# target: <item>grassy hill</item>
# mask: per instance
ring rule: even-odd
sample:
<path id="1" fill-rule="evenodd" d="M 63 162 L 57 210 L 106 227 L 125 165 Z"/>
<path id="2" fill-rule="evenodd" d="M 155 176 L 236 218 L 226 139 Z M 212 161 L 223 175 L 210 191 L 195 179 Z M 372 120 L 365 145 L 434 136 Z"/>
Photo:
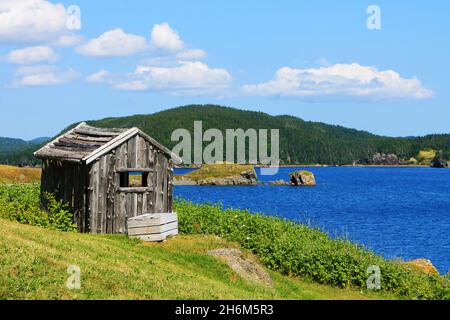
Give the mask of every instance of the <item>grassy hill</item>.
<path id="1" fill-rule="evenodd" d="M 96 299 L 105 298 L 126 299 L 133 298 L 146 299 L 161 298 L 170 299 L 358 299 L 369 298 L 450 299 L 449 275 L 443 276 L 423 270 L 419 266 L 407 264 L 399 260 L 386 260 L 361 246 L 344 239 L 334 239 L 322 232 L 304 225 L 260 214 L 253 214 L 243 210 L 225 209 L 218 205 L 194 204 L 178 199 L 174 204 L 174 209 L 178 214 L 180 236 L 162 244 L 144 244 L 121 235 L 101 235 L 77 234 L 70 208 L 49 195 L 49 211 L 43 211 L 40 205 L 40 192 L 39 183 L 0 185 L 0 292 L 0 299 L 67 299 L 77 298 Z M 218 260 L 207 253 L 212 249 L 240 248 L 248 260 L 258 264 L 272 284 L 262 280 L 256 282 L 247 280 L 241 269 L 235 272 L 228 268 L 224 261 Z M 72 291 L 65 288 L 66 268 L 72 264 L 82 268 L 82 291 Z M 381 291 L 374 292 L 366 289 L 368 266 L 379 266 L 381 274 Z"/>
<path id="2" fill-rule="evenodd" d="M 206 253 L 210 250 L 221 248 L 237 248 L 237 245 L 211 236 L 178 236 L 163 244 L 144 244 L 119 235 L 91 235 L 54 231 L 0 219 L 0 257 L 0 299 L 377 299 L 394 298 L 391 294 L 361 293 L 353 289 L 340 289 L 286 276 L 267 270 L 273 281 L 272 287 L 263 284 L 248 282 L 240 277 L 222 261 Z M 70 265 L 77 265 L 81 270 L 81 290 L 68 290 L 65 284 L 68 278 L 67 269 Z M 248 253 L 249 259 L 257 259 Z"/>
<path id="3" fill-rule="evenodd" d="M 445 150 L 449 155 L 450 147 L 450 135 L 430 135 L 422 137 L 413 137 L 399 138 L 380 136 L 363 131 L 315 122 L 309 122 L 289 115 L 275 116 L 260 112 L 248 111 L 213 105 L 192 105 L 170 109 L 149 115 L 135 115 L 126 117 L 110 118 L 94 121 L 87 121 L 91 125 L 102 127 L 138 127 L 171 149 L 176 144 L 170 140 L 173 131 L 178 128 L 185 128 L 193 132 L 193 124 L 195 120 L 203 121 L 203 129 L 216 128 L 221 130 L 242 128 L 243 129 L 280 129 L 280 154 L 282 162 L 286 164 L 351 164 L 354 160 L 369 161 L 375 153 L 393 153 L 402 159 L 408 160 L 412 157 L 417 157 L 421 150 Z M 30 151 L 27 156 L 32 157 Z M 0 156 L 2 151 L 0 147 Z"/>

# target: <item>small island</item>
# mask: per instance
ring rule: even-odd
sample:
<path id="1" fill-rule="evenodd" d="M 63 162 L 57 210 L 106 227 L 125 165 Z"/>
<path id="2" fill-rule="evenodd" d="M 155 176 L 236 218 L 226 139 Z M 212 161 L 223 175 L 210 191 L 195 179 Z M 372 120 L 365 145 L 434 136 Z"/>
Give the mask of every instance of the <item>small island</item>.
<path id="1" fill-rule="evenodd" d="M 258 185 L 258 178 L 253 166 L 251 165 L 244 165 L 228 163 L 217 163 L 215 164 L 205 164 L 199 169 L 186 174 L 179 175 L 175 175 L 174 180 L 174 185 L 216 185 L 221 186 L 244 185 Z"/>

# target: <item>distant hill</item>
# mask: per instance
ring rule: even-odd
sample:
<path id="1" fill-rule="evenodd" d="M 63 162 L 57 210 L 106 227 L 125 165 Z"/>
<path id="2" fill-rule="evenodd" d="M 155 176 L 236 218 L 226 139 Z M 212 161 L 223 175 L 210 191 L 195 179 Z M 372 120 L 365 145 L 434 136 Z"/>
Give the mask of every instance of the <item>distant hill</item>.
<path id="1" fill-rule="evenodd" d="M 32 155 L 33 151 L 51 139 L 47 137 L 42 137 L 27 141 L 20 139 L 0 137 L 0 163 L 4 164 L 25 165 L 34 165 L 38 163 L 37 159 Z"/>
<path id="2" fill-rule="evenodd" d="M 94 121 L 86 121 L 91 125 L 102 127 L 138 127 L 171 149 L 176 144 L 170 141 L 172 131 L 178 128 L 185 128 L 193 132 L 193 121 L 198 120 L 203 121 L 203 129 L 216 128 L 223 131 L 228 128 L 280 129 L 280 156 L 283 163 L 302 164 L 351 164 L 354 160 L 369 164 L 375 153 L 388 154 L 395 154 L 398 158 L 406 160 L 417 156 L 420 150 L 429 150 L 427 149 L 450 151 L 450 135 L 430 135 L 422 137 L 412 137 L 398 138 L 375 135 L 368 132 L 323 123 L 306 121 L 289 115 L 275 116 L 260 112 L 248 111 L 213 105 L 190 105 L 171 109 L 148 115 L 135 115 L 126 117 L 110 118 Z"/>

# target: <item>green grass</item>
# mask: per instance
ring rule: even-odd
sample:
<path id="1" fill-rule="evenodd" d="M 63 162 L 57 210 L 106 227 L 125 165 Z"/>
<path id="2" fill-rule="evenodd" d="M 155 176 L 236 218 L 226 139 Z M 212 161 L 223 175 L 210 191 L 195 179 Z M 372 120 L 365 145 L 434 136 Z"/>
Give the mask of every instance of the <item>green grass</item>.
<path id="1" fill-rule="evenodd" d="M 183 175 L 176 175 L 175 178 L 178 179 L 182 177 L 191 180 L 195 181 L 202 180 L 210 178 L 223 178 L 241 174 L 241 173 L 254 170 L 253 165 L 243 165 L 228 163 L 222 163 L 220 164 L 205 164 L 199 169 Z"/>
<path id="2" fill-rule="evenodd" d="M 448 276 L 431 275 L 415 270 L 401 261 L 389 261 L 365 248 L 344 239 L 333 239 L 321 231 L 293 222 L 260 214 L 253 214 L 243 210 L 225 209 L 218 205 L 212 205 L 208 204 L 198 205 L 185 201 L 177 201 L 174 206 L 179 215 L 180 231 L 189 234 L 203 234 L 216 235 L 228 240 L 239 243 L 242 247 L 258 255 L 264 265 L 270 269 L 286 275 L 292 275 L 310 279 L 315 282 L 340 287 L 352 287 L 365 288 L 368 276 L 367 271 L 370 266 L 378 266 L 381 271 L 381 287 L 383 291 L 392 293 L 410 299 L 450 299 L 450 288 Z"/>
<path id="3" fill-rule="evenodd" d="M 353 289 L 338 289 L 282 275 L 276 272 L 268 271 L 273 280 L 273 287 L 247 282 L 242 279 L 223 262 L 207 254 L 209 250 L 220 248 L 237 247 L 237 245 L 211 236 L 178 236 L 162 244 L 144 244 L 120 235 L 94 235 L 63 232 L 25 225 L 0 219 L 0 281 L 0 299 L 370 299 L 393 298 L 392 296 L 373 293 L 361 293 Z M 77 265 L 81 270 L 81 290 L 68 290 L 65 285 L 68 277 L 67 268 L 71 265 Z"/>
<path id="4" fill-rule="evenodd" d="M 39 184 L 22 185 L 0 185 L 0 298 L 5 299 L 367 299 L 405 298 L 420 299 L 449 299 L 449 288 L 444 277 L 427 275 L 395 261 L 388 261 L 359 246 L 345 240 L 332 240 L 324 233 L 296 223 L 239 210 L 226 210 L 216 205 L 197 205 L 179 200 L 174 203 L 179 216 L 180 230 L 184 235 L 171 239 L 168 243 L 145 245 L 121 235 L 90 235 L 59 231 L 73 229 L 65 206 L 57 202 L 53 203 L 49 213 L 42 211 L 39 206 Z M 242 279 L 224 263 L 206 254 L 209 249 L 240 247 L 250 257 L 266 267 L 274 282 L 273 287 L 248 282 Z M 365 288 L 367 267 L 374 264 L 380 266 L 382 274 L 382 292 L 368 292 Z M 82 272 L 82 289 L 78 291 L 65 289 L 68 265 L 78 265 Z"/>

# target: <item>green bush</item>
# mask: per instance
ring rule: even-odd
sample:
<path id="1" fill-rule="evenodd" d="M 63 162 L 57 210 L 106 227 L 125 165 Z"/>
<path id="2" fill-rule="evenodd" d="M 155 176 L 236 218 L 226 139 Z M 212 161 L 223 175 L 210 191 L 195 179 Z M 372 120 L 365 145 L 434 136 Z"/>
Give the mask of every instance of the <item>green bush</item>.
<path id="1" fill-rule="evenodd" d="M 20 222 L 26 224 L 43 227 L 55 230 L 68 231 L 76 231 L 77 229 L 74 223 L 73 215 L 67 205 L 55 199 L 53 195 L 49 194 L 45 195 L 48 211 L 41 210 L 40 195 L 40 189 L 39 184 L 14 184 L 12 185 L 0 185 L 0 217 Z"/>
<path id="2" fill-rule="evenodd" d="M 220 205 L 204 204 L 197 205 L 183 200 L 177 200 L 174 205 L 179 217 L 179 226 L 180 232 L 188 234 L 205 234 L 216 235 L 238 243 L 243 247 L 258 255 L 262 263 L 271 269 L 289 275 L 306 277 L 317 282 L 341 287 L 354 286 L 365 290 L 368 277 L 367 270 L 369 266 L 374 265 L 379 266 L 381 271 L 381 289 L 412 299 L 449 299 L 450 294 L 449 279 L 444 277 L 430 275 L 412 270 L 399 261 L 389 261 L 365 248 L 344 239 L 332 239 L 323 232 L 298 223 L 260 214 L 253 214 L 245 210 L 224 209 Z"/>

